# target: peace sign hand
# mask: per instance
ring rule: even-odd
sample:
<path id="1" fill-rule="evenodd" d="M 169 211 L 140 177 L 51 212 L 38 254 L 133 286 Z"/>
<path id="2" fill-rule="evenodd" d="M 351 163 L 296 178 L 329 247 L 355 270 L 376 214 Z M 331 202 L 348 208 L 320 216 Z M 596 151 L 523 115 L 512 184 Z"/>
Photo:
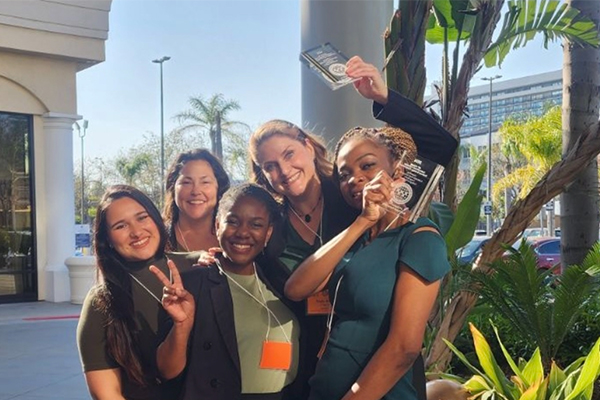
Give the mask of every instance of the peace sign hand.
<path id="1" fill-rule="evenodd" d="M 183 286 L 180 274 L 175 264 L 171 259 L 166 262 L 173 280 L 172 284 L 170 281 L 160 269 L 153 265 L 149 269 L 164 286 L 163 289 L 162 303 L 163 307 L 171 317 L 175 324 L 182 324 L 190 327 L 193 325 L 195 309 L 195 301 L 193 297 Z"/>

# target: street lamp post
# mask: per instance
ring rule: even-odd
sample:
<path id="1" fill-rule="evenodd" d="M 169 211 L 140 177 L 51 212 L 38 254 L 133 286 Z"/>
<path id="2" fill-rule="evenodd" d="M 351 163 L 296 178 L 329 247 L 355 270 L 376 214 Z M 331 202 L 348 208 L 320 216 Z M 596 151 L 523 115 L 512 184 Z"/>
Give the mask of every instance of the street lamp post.
<path id="1" fill-rule="evenodd" d="M 164 56 L 159 59 L 152 60 L 153 63 L 158 63 L 160 66 L 160 94 L 161 132 L 160 139 L 161 137 L 160 146 L 160 159 L 161 181 L 161 205 L 164 204 L 164 195 L 165 173 L 164 146 L 164 113 L 163 80 L 163 62 L 170 60 L 170 56 Z"/>
<path id="2" fill-rule="evenodd" d="M 81 148 L 81 224 L 85 224 L 85 216 L 86 214 L 85 209 L 86 205 L 85 198 L 85 185 L 84 162 L 84 140 L 88 126 L 88 120 L 83 120 L 82 127 L 76 122 L 75 123 L 79 138 L 80 138 Z"/>
<path id="3" fill-rule="evenodd" d="M 488 152 L 488 159 L 487 182 L 487 188 L 486 192 L 488 205 L 491 205 L 492 176 L 492 89 L 493 81 L 502 77 L 499 75 L 494 75 L 496 76 L 482 78 L 482 80 L 489 81 L 489 111 Z M 487 216 L 487 223 L 486 230 L 488 236 L 492 234 L 492 216 L 490 212 Z"/>

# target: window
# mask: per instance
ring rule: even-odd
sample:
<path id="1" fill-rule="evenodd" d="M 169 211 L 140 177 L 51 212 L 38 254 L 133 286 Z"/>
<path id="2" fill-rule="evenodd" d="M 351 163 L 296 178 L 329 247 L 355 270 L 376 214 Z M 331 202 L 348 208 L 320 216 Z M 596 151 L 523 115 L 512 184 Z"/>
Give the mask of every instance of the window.
<path id="1" fill-rule="evenodd" d="M 543 255 L 550 254 L 560 254 L 560 240 L 554 240 L 547 243 L 540 245 L 538 249 L 538 253 Z"/>
<path id="2" fill-rule="evenodd" d="M 0 180 L 0 300 L 21 300 L 37 298 L 37 276 L 35 264 L 34 227 L 32 192 L 33 185 L 31 173 L 32 136 L 31 117 L 26 115 L 5 113 L 0 113 Z"/>

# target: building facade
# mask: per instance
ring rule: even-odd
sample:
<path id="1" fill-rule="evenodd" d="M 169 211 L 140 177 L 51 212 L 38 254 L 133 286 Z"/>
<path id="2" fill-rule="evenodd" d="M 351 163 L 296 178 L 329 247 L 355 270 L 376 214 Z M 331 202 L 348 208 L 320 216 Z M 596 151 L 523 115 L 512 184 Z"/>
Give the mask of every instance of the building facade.
<path id="1" fill-rule="evenodd" d="M 77 1 L 73 0 L 0 1 L 0 136 L 0 302 L 30 300 L 69 301 L 69 279 L 64 260 L 74 254 L 73 124 L 78 119 L 76 103 L 76 73 L 105 60 L 105 42 L 108 36 L 108 17 L 112 0 Z"/>
<path id="2" fill-rule="evenodd" d="M 490 96 L 492 101 L 491 106 L 491 127 L 492 143 L 499 143 L 497 133 L 498 129 L 507 118 L 522 115 L 541 115 L 549 106 L 562 104 L 562 69 L 545 73 L 514 79 L 493 81 L 491 96 L 489 83 L 471 87 L 468 98 L 468 115 L 460 131 L 461 143 L 461 160 L 460 169 L 467 172 L 470 167 L 470 153 L 466 145 L 472 145 L 479 151 L 487 149 L 490 126 L 489 116 L 490 108 Z M 484 191 L 488 182 L 484 182 Z"/>

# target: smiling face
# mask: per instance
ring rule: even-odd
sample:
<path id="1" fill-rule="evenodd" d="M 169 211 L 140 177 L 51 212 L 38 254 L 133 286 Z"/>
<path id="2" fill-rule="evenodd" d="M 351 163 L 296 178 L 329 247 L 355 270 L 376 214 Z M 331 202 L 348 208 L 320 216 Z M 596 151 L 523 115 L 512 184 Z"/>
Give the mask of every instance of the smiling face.
<path id="1" fill-rule="evenodd" d="M 158 251 L 160 243 L 160 236 L 159 229 L 146 210 L 141 204 L 129 197 L 122 197 L 112 202 L 106 211 L 106 224 L 109 242 L 116 252 L 127 261 L 143 261 L 151 259 Z"/>
<path id="2" fill-rule="evenodd" d="M 383 169 L 392 177 L 394 170 L 393 166 L 394 162 L 389 151 L 386 147 L 366 138 L 356 138 L 348 141 L 339 149 L 338 156 L 336 160 L 337 171 L 339 178 L 340 189 L 343 197 L 348 204 L 357 209 L 362 209 L 362 192 L 364 185 L 374 178 L 379 171 Z"/>
<path id="3" fill-rule="evenodd" d="M 180 212 L 179 217 L 187 218 L 192 220 L 196 220 L 208 217 L 212 218 L 213 212 L 217 203 L 218 184 L 212 168 L 208 162 L 203 160 L 193 160 L 185 163 L 175 184 L 175 202 Z"/>
<path id="4" fill-rule="evenodd" d="M 252 273 L 252 262 L 264 248 L 270 237 L 273 229 L 270 223 L 269 214 L 265 205 L 259 200 L 250 196 L 244 196 L 237 199 L 228 210 L 220 210 L 216 223 L 217 237 L 225 259 L 224 267 L 236 273 Z"/>
<path id="5" fill-rule="evenodd" d="M 289 198 L 299 197 L 304 195 L 309 183 L 317 178 L 315 163 L 315 154 L 314 149 L 308 141 L 301 141 L 282 135 L 273 135 L 260 144 L 257 153 L 257 161 L 268 181 L 275 191 L 280 194 Z"/>

